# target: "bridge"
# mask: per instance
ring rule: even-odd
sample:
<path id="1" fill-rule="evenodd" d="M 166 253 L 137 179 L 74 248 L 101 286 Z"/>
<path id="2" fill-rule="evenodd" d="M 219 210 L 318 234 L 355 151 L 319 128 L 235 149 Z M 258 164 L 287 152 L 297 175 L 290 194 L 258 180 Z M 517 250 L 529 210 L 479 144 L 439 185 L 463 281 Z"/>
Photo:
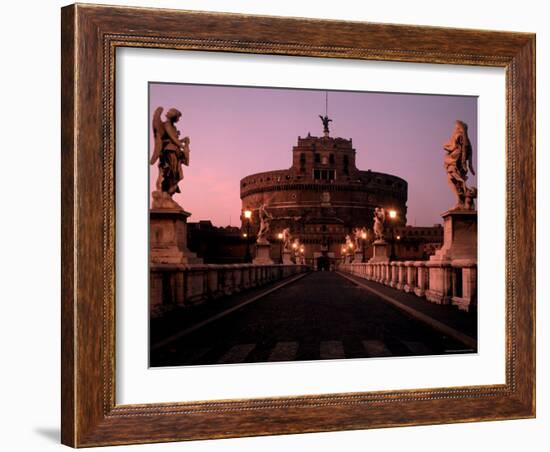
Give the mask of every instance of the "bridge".
<path id="1" fill-rule="evenodd" d="M 468 353 L 477 352 L 477 322 L 474 314 L 457 310 L 454 306 L 437 305 L 395 289 L 351 275 L 338 272 L 319 271 L 295 273 L 261 286 L 227 296 L 218 302 L 206 303 L 193 307 L 182 307 L 173 311 L 169 315 L 151 319 L 151 341 L 150 366 L 170 366 L 316 360 L 354 358 L 370 358 Z"/>

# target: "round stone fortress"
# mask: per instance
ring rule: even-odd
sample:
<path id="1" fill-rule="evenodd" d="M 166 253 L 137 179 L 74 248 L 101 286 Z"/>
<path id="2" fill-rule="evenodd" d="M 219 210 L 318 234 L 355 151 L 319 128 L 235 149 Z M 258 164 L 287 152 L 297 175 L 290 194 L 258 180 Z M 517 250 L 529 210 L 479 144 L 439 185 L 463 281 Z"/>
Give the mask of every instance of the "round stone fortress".
<path id="1" fill-rule="evenodd" d="M 264 202 L 273 218 L 270 227 L 270 243 L 277 244 L 277 234 L 289 226 L 292 234 L 305 245 L 307 259 L 315 259 L 322 255 L 332 258 L 338 257 L 346 234 L 350 234 L 354 227 L 366 227 L 372 231 L 374 208 L 379 207 L 397 210 L 396 226 L 404 226 L 406 221 L 407 182 L 399 177 L 369 170 L 359 170 L 356 166 L 356 151 L 353 147 L 351 139 L 332 138 L 326 129 L 323 137 L 308 136 L 304 138 L 298 136 L 298 142 L 292 151 L 292 165 L 289 169 L 268 171 L 247 176 L 240 181 L 240 193 L 243 211 L 248 209 L 253 212 L 250 233 L 256 233 L 259 225 L 258 209 Z M 277 259 L 277 252 L 272 250 L 273 258 Z M 243 217 L 243 233 L 247 227 Z"/>

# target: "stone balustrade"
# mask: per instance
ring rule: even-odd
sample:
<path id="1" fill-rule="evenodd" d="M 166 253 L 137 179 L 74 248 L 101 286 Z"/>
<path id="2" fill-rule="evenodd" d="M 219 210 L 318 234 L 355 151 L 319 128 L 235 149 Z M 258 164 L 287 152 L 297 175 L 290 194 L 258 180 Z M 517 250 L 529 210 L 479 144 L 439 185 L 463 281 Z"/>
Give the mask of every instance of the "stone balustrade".
<path id="1" fill-rule="evenodd" d="M 477 301 L 477 265 L 475 260 L 469 259 L 460 260 L 435 262 L 431 261 L 402 261 L 339 263 L 338 270 L 409 293 L 414 294 L 419 297 L 425 297 L 428 301 L 439 304 L 455 304 L 460 310 L 469 311 L 476 308 Z"/>
<path id="2" fill-rule="evenodd" d="M 178 265 L 170 264 L 153 264 L 150 268 L 150 311 L 152 317 L 157 317 L 177 306 L 190 306 L 232 295 L 248 289 L 262 286 L 308 270 L 307 265 L 285 265 L 277 264 L 265 265 L 243 264 L 229 264 L 223 265 L 215 264 Z"/>

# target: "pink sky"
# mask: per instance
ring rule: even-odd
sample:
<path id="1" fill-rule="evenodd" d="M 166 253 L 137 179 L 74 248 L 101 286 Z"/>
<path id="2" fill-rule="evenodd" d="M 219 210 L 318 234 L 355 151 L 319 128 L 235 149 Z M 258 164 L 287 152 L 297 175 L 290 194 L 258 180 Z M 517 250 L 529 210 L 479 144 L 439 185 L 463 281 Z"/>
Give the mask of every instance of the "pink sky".
<path id="1" fill-rule="evenodd" d="M 180 182 L 181 193 L 173 198 L 192 214 L 189 221 L 211 220 L 215 226 L 239 225 L 240 208 L 239 182 L 242 177 L 257 172 L 291 167 L 292 149 L 300 135 L 322 136 L 322 125 L 318 115 L 325 113 L 325 91 L 244 87 L 149 83 L 149 131 L 153 110 L 162 105 L 165 112 L 174 106 L 184 114 L 177 125 L 182 135 L 191 138 L 191 165 L 184 168 L 185 179 Z M 477 169 L 477 97 L 329 91 L 329 117 L 333 119 L 330 136 L 353 139 L 359 169 L 386 172 L 408 180 L 408 224 L 422 226 L 441 222 L 440 214 L 454 204 L 454 196 L 448 187 L 442 161 L 444 153 L 442 145 L 450 137 L 456 118 L 469 124 L 469 135 L 472 143 L 474 164 Z M 150 184 L 153 191 L 158 169 L 150 165 Z M 477 177 L 471 176 L 468 183 L 475 186 Z M 153 148 L 153 140 L 150 132 L 149 156 Z"/>

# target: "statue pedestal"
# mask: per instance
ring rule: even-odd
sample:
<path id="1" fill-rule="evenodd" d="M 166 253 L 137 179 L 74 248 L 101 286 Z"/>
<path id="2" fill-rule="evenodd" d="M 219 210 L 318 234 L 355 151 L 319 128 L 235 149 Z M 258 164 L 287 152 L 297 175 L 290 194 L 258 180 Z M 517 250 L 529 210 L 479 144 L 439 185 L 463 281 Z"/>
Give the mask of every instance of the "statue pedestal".
<path id="1" fill-rule="evenodd" d="M 258 265 L 270 265 L 274 263 L 270 256 L 270 251 L 271 245 L 267 242 L 263 243 L 256 243 L 256 256 L 253 261 L 253 264 Z"/>
<path id="2" fill-rule="evenodd" d="M 441 215 L 444 220 L 444 228 L 443 245 L 430 259 L 430 261 L 450 261 L 460 259 L 477 259 L 477 211 L 473 210 L 455 210 L 453 211 L 447 211 Z"/>
<path id="3" fill-rule="evenodd" d="M 363 255 L 362 251 L 355 251 L 354 258 L 354 263 L 362 263 L 363 261 Z"/>
<path id="4" fill-rule="evenodd" d="M 430 259 L 427 263 L 429 274 L 429 288 L 425 294 L 429 301 L 440 304 L 447 304 L 454 303 L 454 298 L 461 309 L 468 310 L 470 305 L 477 295 L 476 290 L 477 244 L 477 211 L 471 210 L 452 210 L 442 214 L 444 221 L 444 230 L 443 245 Z"/>
<path id="5" fill-rule="evenodd" d="M 199 258 L 187 248 L 187 219 L 191 214 L 180 208 L 152 208 L 150 211 L 150 259 L 151 263 L 164 264 L 201 264 L 203 260 Z"/>
<path id="6" fill-rule="evenodd" d="M 369 261 L 370 263 L 383 262 L 389 262 L 390 258 L 390 250 L 389 245 L 386 241 L 382 240 L 377 240 L 372 243 L 373 249 L 373 257 Z"/>
<path id="7" fill-rule="evenodd" d="M 282 255 L 282 263 L 286 265 L 291 264 L 293 263 L 291 259 L 291 252 L 287 250 L 283 250 Z"/>

